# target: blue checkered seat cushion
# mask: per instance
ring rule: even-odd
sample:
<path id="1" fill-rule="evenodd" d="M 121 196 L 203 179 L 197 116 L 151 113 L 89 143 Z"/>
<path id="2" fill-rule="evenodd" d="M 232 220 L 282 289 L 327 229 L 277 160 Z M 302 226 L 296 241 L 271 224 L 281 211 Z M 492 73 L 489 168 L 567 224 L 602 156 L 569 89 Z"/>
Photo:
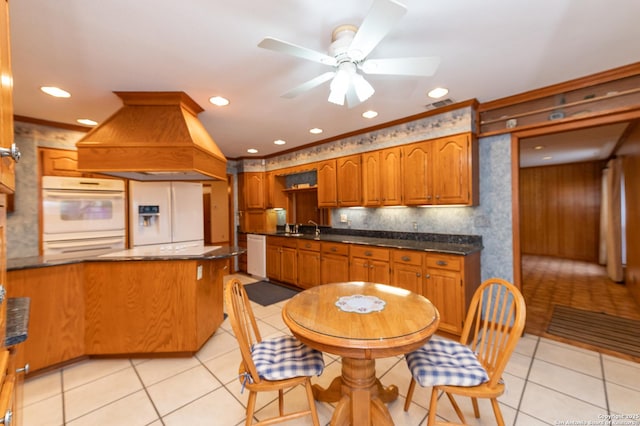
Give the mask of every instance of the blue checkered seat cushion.
<path id="1" fill-rule="evenodd" d="M 473 352 L 466 346 L 457 342 L 441 339 L 432 339 L 417 350 L 404 356 L 414 379 L 423 387 L 443 385 L 464 386 L 476 386 L 489 380 L 488 374 L 482 366 Z"/>
<path id="2" fill-rule="evenodd" d="M 253 345 L 252 350 L 252 357 L 258 373 L 260 377 L 269 380 L 278 380 L 303 376 L 318 376 L 323 372 L 324 366 L 323 356 L 321 352 L 310 347 L 301 342 L 292 336 L 284 336 L 276 338 L 262 341 Z"/>

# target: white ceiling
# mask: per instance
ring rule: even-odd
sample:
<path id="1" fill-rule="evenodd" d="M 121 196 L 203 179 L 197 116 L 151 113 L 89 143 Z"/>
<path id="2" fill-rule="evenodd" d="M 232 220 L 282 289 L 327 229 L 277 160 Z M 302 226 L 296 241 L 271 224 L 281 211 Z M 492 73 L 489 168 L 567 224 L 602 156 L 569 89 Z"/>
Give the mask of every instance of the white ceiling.
<path id="1" fill-rule="evenodd" d="M 292 100 L 279 97 L 284 92 L 328 70 L 326 66 L 256 47 L 268 35 L 323 52 L 329 48 L 332 29 L 341 24 L 360 24 L 374 0 L 231 0 L 133 0 L 10 0 L 10 11 L 15 114 L 74 125 L 77 118 L 90 118 L 101 122 L 122 105 L 112 91 L 184 91 L 206 110 L 198 116 L 228 158 L 247 156 L 247 148 L 257 148 L 259 157 L 425 111 L 427 91 L 437 86 L 449 87 L 449 97 L 458 102 L 474 98 L 484 102 L 639 61 L 640 2 L 632 0 L 401 0 L 409 11 L 368 57 L 439 56 L 442 63 L 433 77 L 366 76 L 377 91 L 372 98 L 352 109 L 328 103 L 328 82 Z M 38 91 L 41 85 L 56 85 L 72 93 L 70 99 L 54 99 Z M 232 100 L 227 108 L 213 107 L 207 99 L 219 94 Z M 374 120 L 362 119 L 361 112 L 372 108 L 380 113 Z M 307 133 L 314 126 L 325 130 L 320 136 Z M 283 147 L 272 144 L 276 138 L 288 141 Z"/>

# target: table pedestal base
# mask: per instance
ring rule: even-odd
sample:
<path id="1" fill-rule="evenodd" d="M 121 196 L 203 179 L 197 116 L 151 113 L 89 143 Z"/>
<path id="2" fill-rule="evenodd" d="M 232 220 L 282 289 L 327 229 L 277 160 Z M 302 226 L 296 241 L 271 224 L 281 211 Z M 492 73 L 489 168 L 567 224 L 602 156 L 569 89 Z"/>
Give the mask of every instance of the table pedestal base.
<path id="1" fill-rule="evenodd" d="M 375 360 L 354 359 L 343 357 L 342 362 L 342 376 L 335 378 L 328 388 L 324 389 L 317 385 L 313 386 L 314 399 L 325 402 L 338 402 L 330 423 L 332 426 L 361 425 L 387 425 L 391 426 L 394 424 L 385 403 L 393 401 L 398 398 L 398 389 L 394 384 L 385 388 L 375 376 Z"/>

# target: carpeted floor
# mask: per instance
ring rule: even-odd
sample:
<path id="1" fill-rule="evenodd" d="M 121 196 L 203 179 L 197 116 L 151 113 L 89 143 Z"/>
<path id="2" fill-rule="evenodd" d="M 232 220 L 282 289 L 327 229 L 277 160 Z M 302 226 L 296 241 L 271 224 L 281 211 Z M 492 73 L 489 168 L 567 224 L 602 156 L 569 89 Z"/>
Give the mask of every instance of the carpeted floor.
<path id="1" fill-rule="evenodd" d="M 577 341 L 627 354 L 636 357 L 640 357 L 640 321 L 613 316 L 603 313 L 584 310 L 561 305 L 555 305 L 550 323 L 547 329 L 547 333 Z"/>
<path id="2" fill-rule="evenodd" d="M 266 281 L 260 281 L 252 284 L 245 285 L 245 289 L 250 300 L 263 306 L 267 306 L 287 299 L 295 295 L 300 291 L 277 283 Z"/>

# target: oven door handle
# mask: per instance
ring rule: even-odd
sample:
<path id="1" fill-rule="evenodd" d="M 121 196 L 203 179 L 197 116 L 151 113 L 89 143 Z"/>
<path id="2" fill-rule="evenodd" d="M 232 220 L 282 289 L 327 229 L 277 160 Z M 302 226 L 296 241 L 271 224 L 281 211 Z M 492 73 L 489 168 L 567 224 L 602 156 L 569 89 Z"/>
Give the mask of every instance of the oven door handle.
<path id="1" fill-rule="evenodd" d="M 91 241 L 73 240 L 53 242 L 46 242 L 47 247 L 53 249 L 67 248 L 80 249 L 93 248 L 93 247 L 106 249 L 111 248 L 110 244 L 122 242 L 122 238 L 110 238 L 108 239 L 104 238 L 97 241 L 95 240 Z"/>
<path id="2" fill-rule="evenodd" d="M 45 199 L 49 198 L 64 199 L 87 199 L 85 198 L 94 199 L 98 198 L 103 199 L 124 199 L 124 193 L 119 191 L 94 191 L 90 192 L 84 191 L 52 191 L 48 190 L 44 191 L 43 195 Z"/>

